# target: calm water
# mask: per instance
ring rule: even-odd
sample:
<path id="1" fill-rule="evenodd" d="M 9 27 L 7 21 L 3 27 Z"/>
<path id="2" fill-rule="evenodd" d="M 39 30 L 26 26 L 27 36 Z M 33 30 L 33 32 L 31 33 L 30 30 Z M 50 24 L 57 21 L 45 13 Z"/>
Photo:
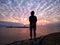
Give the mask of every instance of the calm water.
<path id="1" fill-rule="evenodd" d="M 25 39 L 29 39 L 29 33 L 30 35 L 29 28 L 0 28 L 0 45 L 2 45 L 10 43 L 16 41 L 24 40 Z M 36 33 L 37 33 L 37 37 L 39 37 L 43 35 L 45 35 L 56 32 L 60 32 L 60 27 L 47 27 L 49 28 L 45 27 L 38 27 Z"/>

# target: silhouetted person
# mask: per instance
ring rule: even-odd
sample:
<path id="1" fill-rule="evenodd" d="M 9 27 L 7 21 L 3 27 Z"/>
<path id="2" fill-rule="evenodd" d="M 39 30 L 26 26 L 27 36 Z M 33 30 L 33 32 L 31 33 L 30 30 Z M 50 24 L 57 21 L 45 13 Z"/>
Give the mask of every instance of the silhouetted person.
<path id="1" fill-rule="evenodd" d="M 36 37 L 36 27 L 37 17 L 35 16 L 34 15 L 35 12 L 33 11 L 32 10 L 31 15 L 29 18 L 30 26 L 30 36 L 32 40 L 32 30 L 34 34 L 34 40 Z"/>

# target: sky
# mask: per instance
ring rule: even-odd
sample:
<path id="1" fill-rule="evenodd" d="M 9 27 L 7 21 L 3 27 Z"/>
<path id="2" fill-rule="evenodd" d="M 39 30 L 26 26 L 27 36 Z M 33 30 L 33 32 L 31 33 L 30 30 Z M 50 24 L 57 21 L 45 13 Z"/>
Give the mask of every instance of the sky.
<path id="1" fill-rule="evenodd" d="M 25 24 L 29 24 L 29 19 L 30 13 L 32 10 L 35 11 L 35 16 L 37 16 L 38 22 L 37 20 L 37 24 L 46 25 L 44 24 L 53 23 L 60 22 L 60 0 L 0 0 L 0 21 L 13 22 L 21 23 Z"/>

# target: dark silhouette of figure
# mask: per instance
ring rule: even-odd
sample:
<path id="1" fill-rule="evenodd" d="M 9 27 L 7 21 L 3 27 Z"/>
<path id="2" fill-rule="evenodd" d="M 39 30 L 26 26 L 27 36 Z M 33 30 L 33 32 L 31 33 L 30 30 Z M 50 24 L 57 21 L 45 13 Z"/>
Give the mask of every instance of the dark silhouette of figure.
<path id="1" fill-rule="evenodd" d="M 29 18 L 30 26 L 30 36 L 32 40 L 32 30 L 34 33 L 34 40 L 36 37 L 36 27 L 37 17 L 35 16 L 34 15 L 35 12 L 33 11 L 32 10 L 31 15 Z"/>

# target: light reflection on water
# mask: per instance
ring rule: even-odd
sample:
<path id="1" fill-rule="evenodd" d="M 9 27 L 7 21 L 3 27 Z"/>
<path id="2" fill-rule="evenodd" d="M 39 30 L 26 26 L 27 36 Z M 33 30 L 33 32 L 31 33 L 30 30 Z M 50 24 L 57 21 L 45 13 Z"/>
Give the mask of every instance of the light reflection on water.
<path id="1" fill-rule="evenodd" d="M 27 39 L 29 39 L 29 33 L 30 35 L 29 28 L 0 28 L 0 44 L 5 44 L 10 43 L 16 41 Z M 36 33 L 37 33 L 37 37 L 41 37 L 40 36 L 49 34 L 55 32 L 60 32 L 60 27 L 47 27 L 49 28 L 45 27 L 38 27 Z"/>

